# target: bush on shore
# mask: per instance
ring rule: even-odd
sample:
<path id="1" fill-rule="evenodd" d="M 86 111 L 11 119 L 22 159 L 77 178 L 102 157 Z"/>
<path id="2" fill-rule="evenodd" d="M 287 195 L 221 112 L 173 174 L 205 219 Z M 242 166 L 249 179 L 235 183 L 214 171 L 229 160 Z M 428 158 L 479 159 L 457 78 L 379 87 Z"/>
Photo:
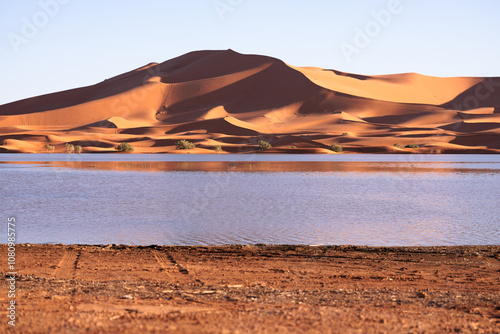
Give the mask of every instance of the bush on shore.
<path id="1" fill-rule="evenodd" d="M 266 142 L 267 141 L 260 140 L 258 143 L 258 148 L 259 150 L 264 151 L 271 148 L 272 147 L 270 143 Z"/>
<path id="2" fill-rule="evenodd" d="M 399 143 L 395 143 L 394 146 L 397 148 L 402 149 L 405 147 L 403 145 Z"/>
<path id="3" fill-rule="evenodd" d="M 115 149 L 120 152 L 133 152 L 134 150 L 133 146 L 131 144 L 124 142 L 123 142 L 119 144 Z"/>
<path id="4" fill-rule="evenodd" d="M 190 149 L 195 148 L 195 144 L 189 141 L 185 140 L 180 140 L 176 142 L 176 149 L 181 150 L 186 149 Z"/>
<path id="5" fill-rule="evenodd" d="M 338 152 L 339 153 L 343 151 L 343 148 L 341 146 L 334 143 L 334 144 L 331 145 L 330 144 L 329 149 L 335 152 Z"/>
<path id="6" fill-rule="evenodd" d="M 70 154 L 75 152 L 75 148 L 74 145 L 67 143 L 65 144 L 66 152 Z"/>

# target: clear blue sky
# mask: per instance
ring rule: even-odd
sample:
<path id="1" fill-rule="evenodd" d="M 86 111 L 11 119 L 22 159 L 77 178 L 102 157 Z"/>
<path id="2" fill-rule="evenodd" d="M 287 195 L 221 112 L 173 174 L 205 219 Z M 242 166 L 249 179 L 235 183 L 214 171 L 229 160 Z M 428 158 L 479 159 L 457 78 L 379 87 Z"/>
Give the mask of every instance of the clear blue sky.
<path id="1" fill-rule="evenodd" d="M 230 48 L 242 53 L 262 54 L 277 57 L 295 66 L 315 66 L 362 74 L 378 74 L 412 72 L 438 76 L 500 76 L 499 58 L 500 54 L 500 0 L 323 0 L 145 0 L 141 1 L 117 0 L 5 0 L 0 2 L 0 104 L 42 94 L 93 84 L 108 78 L 151 62 L 161 62 L 193 50 Z M 376 19 L 373 12 L 387 14 Z"/>

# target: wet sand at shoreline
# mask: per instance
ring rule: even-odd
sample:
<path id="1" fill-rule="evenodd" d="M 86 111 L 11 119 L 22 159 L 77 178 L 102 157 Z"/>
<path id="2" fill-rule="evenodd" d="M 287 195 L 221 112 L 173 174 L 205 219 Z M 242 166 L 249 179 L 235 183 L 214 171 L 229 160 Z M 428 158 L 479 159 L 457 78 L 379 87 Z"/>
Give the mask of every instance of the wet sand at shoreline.
<path id="1" fill-rule="evenodd" d="M 16 304 L 16 330 L 25 333 L 55 332 L 132 333 L 139 331 L 156 333 L 173 332 L 213 333 L 298 332 L 336 333 L 355 332 L 426 332 L 499 333 L 500 326 L 500 246 L 414 247 L 381 248 L 346 246 L 266 246 L 262 245 L 189 247 L 147 246 L 32 245 L 22 244 L 16 246 Z M 0 300 L 6 306 L 8 285 L 5 278 L 1 284 Z M 2 308 L 3 328 L 7 327 L 7 309 Z M 6 276 L 6 256 L 3 256 L 2 275 Z M 1 245 L 2 254 L 7 254 L 7 245 Z"/>

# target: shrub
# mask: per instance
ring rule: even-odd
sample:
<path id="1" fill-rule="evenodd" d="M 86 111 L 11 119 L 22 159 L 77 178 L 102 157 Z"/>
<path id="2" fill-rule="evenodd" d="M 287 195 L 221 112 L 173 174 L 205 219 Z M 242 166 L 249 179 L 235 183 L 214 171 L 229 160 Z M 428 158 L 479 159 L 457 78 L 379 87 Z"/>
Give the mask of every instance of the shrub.
<path id="1" fill-rule="evenodd" d="M 419 145 L 415 144 L 409 144 L 404 147 L 406 148 L 419 148 Z"/>
<path id="2" fill-rule="evenodd" d="M 439 148 L 433 148 L 430 152 L 430 153 L 435 154 L 441 154 L 442 152 L 443 151 Z"/>
<path id="3" fill-rule="evenodd" d="M 75 153 L 79 154 L 82 153 L 83 150 L 81 146 L 79 145 L 75 145 L 74 150 L 75 148 Z"/>
<path id="4" fill-rule="evenodd" d="M 394 146 L 398 148 L 402 149 L 405 147 L 403 145 L 399 143 L 395 143 Z"/>
<path id="5" fill-rule="evenodd" d="M 67 153 L 71 153 L 70 154 L 75 152 L 75 148 L 74 145 L 67 143 L 65 145 L 66 151 Z"/>
<path id="6" fill-rule="evenodd" d="M 341 152 L 343 151 L 342 147 L 334 143 L 335 144 L 330 145 L 329 148 L 331 150 L 335 152 Z"/>
<path id="7" fill-rule="evenodd" d="M 295 114 L 299 117 L 307 117 L 311 115 L 310 113 L 304 113 L 298 112 Z"/>
<path id="8" fill-rule="evenodd" d="M 272 147 L 270 143 L 266 142 L 267 141 L 260 140 L 258 143 L 258 149 L 262 151 L 264 151 Z"/>
<path id="9" fill-rule="evenodd" d="M 216 152 L 221 152 L 222 150 L 222 149 L 221 145 L 216 145 L 212 147 Z"/>
<path id="10" fill-rule="evenodd" d="M 119 144 L 115 149 L 120 152 L 133 152 L 134 150 L 133 146 L 131 144 L 124 142 L 123 142 Z"/>
<path id="11" fill-rule="evenodd" d="M 185 140 L 181 140 L 176 142 L 176 149 L 182 150 L 183 149 L 190 149 L 195 148 L 195 144 L 189 141 Z"/>
<path id="12" fill-rule="evenodd" d="M 45 147 L 49 153 L 54 152 L 55 148 L 55 146 L 47 144 Z"/>
<path id="13" fill-rule="evenodd" d="M 343 135 L 348 135 L 348 132 L 344 132 L 344 133 L 341 134 Z"/>

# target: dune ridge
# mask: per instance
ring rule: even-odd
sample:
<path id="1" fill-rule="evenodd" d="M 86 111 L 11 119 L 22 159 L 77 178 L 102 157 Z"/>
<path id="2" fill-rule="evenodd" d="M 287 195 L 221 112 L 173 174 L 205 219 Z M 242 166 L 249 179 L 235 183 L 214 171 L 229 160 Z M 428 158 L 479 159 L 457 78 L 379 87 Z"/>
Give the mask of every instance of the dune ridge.
<path id="1" fill-rule="evenodd" d="M 46 145 L 53 145 L 56 152 L 64 152 L 66 143 L 83 146 L 84 152 L 115 152 L 114 147 L 123 141 L 131 143 L 137 153 L 243 153 L 258 152 L 258 140 L 269 141 L 273 147 L 265 152 L 284 153 L 335 153 L 328 148 L 334 143 L 343 146 L 343 152 L 370 153 L 500 153 L 500 78 L 468 77 L 439 78 L 412 73 L 368 76 L 312 67 L 297 67 L 267 56 L 241 54 L 231 50 L 209 51 L 192 52 L 161 63 L 151 63 L 93 85 L 25 99 L 0 106 L 0 152 L 47 153 Z M 175 144 L 181 138 L 195 143 L 196 148 L 180 151 Z M 409 144 L 419 148 L 406 148 Z"/>

